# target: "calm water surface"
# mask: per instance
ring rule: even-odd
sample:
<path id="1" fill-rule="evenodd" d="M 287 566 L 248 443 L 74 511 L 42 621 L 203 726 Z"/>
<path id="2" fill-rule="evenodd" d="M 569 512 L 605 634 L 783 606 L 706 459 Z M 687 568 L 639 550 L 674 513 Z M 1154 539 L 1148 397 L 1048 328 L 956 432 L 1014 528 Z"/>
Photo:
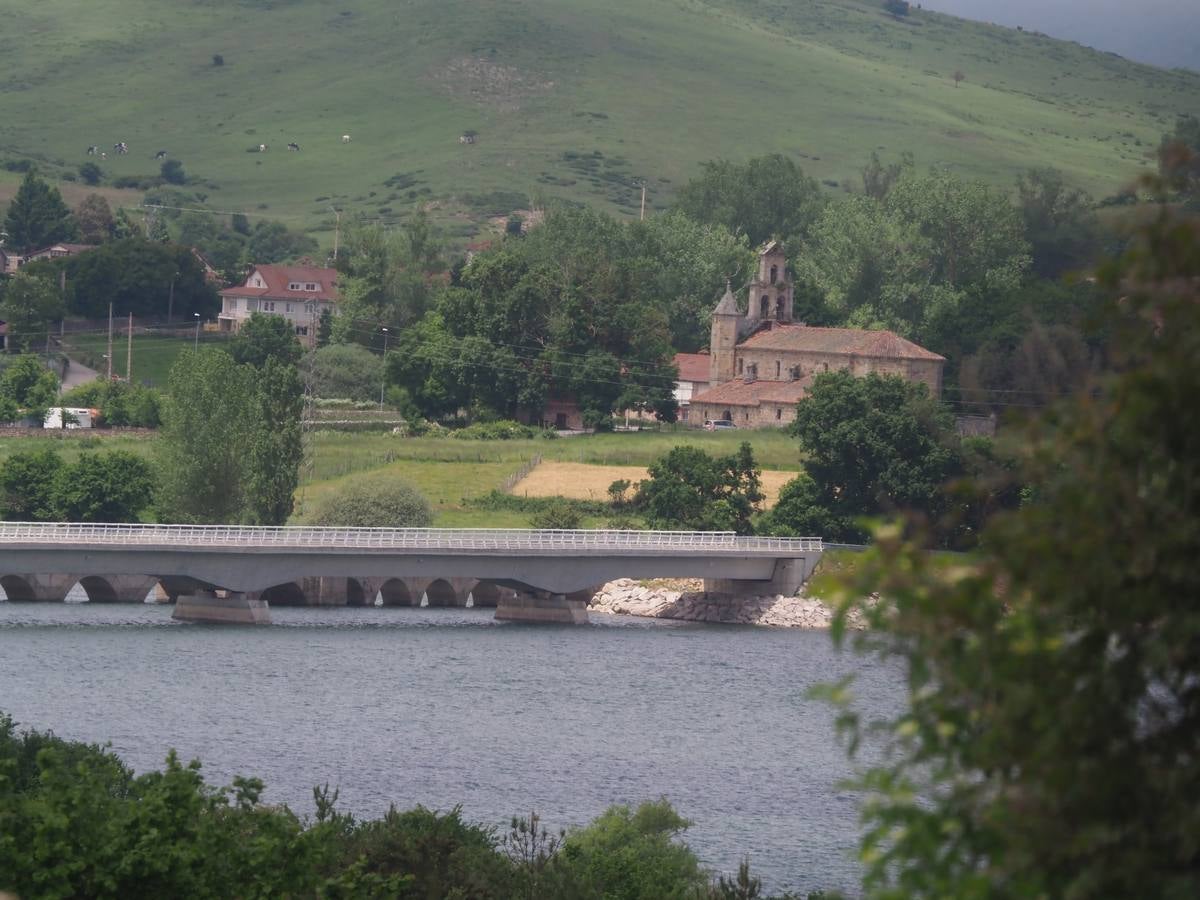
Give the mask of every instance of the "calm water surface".
<path id="1" fill-rule="evenodd" d="M 379 816 L 390 804 L 447 809 L 460 803 L 471 820 L 503 826 L 512 815 L 536 810 L 551 827 L 583 824 L 614 802 L 635 803 L 664 796 L 696 823 L 685 838 L 708 866 L 732 871 L 744 853 L 773 889 L 856 888 L 857 797 L 835 786 L 852 772 L 834 736 L 830 709 L 803 696 L 810 686 L 856 670 L 860 710 L 889 715 L 903 697 L 896 669 L 833 649 L 827 633 L 693 625 L 594 615 L 590 627 L 537 627 L 495 624 L 490 610 L 276 608 L 273 627 L 225 628 L 173 623 L 170 606 L 0 603 L 0 707 L 22 724 L 80 740 L 107 742 L 139 771 L 160 766 L 169 748 L 202 761 L 209 783 L 226 784 L 236 774 L 259 775 L 267 784 L 266 799 L 310 812 L 312 786 L 328 782 L 341 788 L 340 806 L 362 816 Z"/>

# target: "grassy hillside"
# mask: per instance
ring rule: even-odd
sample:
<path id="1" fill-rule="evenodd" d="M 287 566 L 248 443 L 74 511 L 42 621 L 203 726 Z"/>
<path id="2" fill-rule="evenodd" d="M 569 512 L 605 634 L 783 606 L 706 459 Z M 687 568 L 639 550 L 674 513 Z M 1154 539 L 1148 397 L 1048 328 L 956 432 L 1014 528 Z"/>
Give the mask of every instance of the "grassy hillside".
<path id="1" fill-rule="evenodd" d="M 852 182 L 873 149 L 890 158 L 913 150 L 920 165 L 940 163 L 1005 184 L 1024 166 L 1053 163 L 1095 194 L 1110 193 L 1135 172 L 1178 113 L 1200 113 L 1200 75 L 1154 69 L 1064 42 L 915 9 L 907 21 L 892 19 L 872 0 L 347 0 L 335 4 L 314 0 L 43 0 L 6 9 L 0 36 L 0 161 L 34 157 L 51 173 L 75 170 L 90 143 L 108 149 L 107 176 L 156 175 L 155 150 L 170 150 L 214 209 L 247 211 L 331 231 L 331 204 L 361 215 L 394 221 L 419 201 L 440 200 L 441 215 L 470 233 L 470 221 L 525 205 L 531 195 L 596 203 L 632 214 L 641 180 L 648 184 L 651 205 L 659 205 L 707 159 L 786 151 L 828 184 Z M 474 146 L 458 143 L 466 130 L 479 132 Z M 122 139 L 130 153 L 118 158 L 110 148 Z"/>

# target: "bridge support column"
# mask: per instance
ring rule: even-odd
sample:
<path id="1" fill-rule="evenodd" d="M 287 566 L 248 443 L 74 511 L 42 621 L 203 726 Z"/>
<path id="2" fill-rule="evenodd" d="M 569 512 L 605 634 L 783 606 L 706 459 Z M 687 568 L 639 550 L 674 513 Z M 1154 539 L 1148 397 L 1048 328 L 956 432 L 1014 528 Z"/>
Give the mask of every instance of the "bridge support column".
<path id="1" fill-rule="evenodd" d="M 218 592 L 203 591 L 178 597 L 172 617 L 181 621 L 218 624 L 271 624 L 270 611 L 267 601 L 239 592 L 219 592 L 225 596 L 218 596 Z"/>
<path id="2" fill-rule="evenodd" d="M 820 554 L 811 557 L 788 559 L 779 559 L 776 563 L 774 577 L 767 581 L 727 579 L 704 579 L 704 589 L 705 593 L 733 596 L 768 595 L 792 596 L 806 583 L 815 567 Z"/>
<path id="3" fill-rule="evenodd" d="M 538 592 L 534 594 L 520 593 L 507 594 L 499 598 L 495 615 L 496 621 L 504 621 L 535 624 L 588 624 L 587 600 L 561 594 L 551 594 L 543 592 Z"/>

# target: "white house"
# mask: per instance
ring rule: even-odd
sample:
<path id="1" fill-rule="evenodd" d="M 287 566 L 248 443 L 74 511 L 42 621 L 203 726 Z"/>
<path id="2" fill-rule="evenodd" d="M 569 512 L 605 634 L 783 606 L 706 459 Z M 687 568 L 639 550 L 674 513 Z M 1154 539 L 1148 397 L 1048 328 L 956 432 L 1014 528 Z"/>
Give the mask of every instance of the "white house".
<path id="1" fill-rule="evenodd" d="M 326 309 L 335 314 L 338 300 L 337 281 L 338 272 L 334 269 L 310 266 L 258 265 L 252 269 L 243 285 L 224 289 L 219 292 L 223 299 L 223 308 L 217 319 L 221 330 L 236 332 L 254 312 L 282 316 L 290 322 L 302 342 L 312 346 L 316 338 L 316 325 Z"/>
<path id="2" fill-rule="evenodd" d="M 680 421 L 689 422 L 689 412 L 692 396 L 706 391 L 710 385 L 710 356 L 706 353 L 676 353 L 674 360 L 679 372 L 679 379 L 675 385 L 674 396 L 679 408 Z"/>

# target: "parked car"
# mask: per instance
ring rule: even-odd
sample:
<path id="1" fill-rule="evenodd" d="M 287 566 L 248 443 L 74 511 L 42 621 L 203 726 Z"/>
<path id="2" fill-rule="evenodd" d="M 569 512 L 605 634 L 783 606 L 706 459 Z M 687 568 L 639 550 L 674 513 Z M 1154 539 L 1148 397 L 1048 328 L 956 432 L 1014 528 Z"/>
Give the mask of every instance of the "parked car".
<path id="1" fill-rule="evenodd" d="M 736 426 L 731 420 L 706 420 L 704 426 L 705 429 L 710 431 L 730 429 L 736 428 Z"/>

